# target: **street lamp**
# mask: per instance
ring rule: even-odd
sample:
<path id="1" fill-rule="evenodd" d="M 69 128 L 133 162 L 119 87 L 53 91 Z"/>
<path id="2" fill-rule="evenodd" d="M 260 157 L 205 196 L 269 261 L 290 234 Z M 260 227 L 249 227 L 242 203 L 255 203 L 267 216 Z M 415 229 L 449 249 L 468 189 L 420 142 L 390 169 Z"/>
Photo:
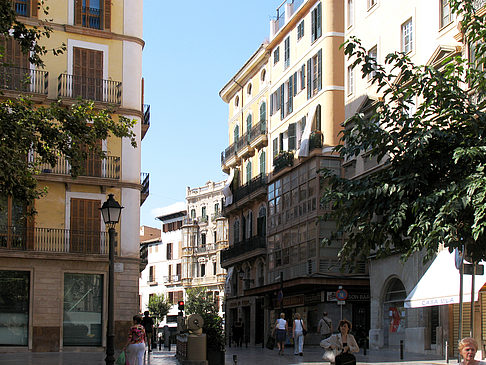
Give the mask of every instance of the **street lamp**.
<path id="1" fill-rule="evenodd" d="M 106 349 L 106 354 L 105 363 L 108 365 L 114 365 L 115 360 L 114 355 L 114 278 L 114 256 L 115 236 L 116 232 L 114 227 L 118 223 L 123 207 L 113 198 L 114 194 L 109 194 L 107 201 L 103 203 L 102 207 L 100 208 L 105 225 L 109 227 L 108 234 L 109 232 L 109 267 L 108 290 L 108 317 L 107 326 Z"/>

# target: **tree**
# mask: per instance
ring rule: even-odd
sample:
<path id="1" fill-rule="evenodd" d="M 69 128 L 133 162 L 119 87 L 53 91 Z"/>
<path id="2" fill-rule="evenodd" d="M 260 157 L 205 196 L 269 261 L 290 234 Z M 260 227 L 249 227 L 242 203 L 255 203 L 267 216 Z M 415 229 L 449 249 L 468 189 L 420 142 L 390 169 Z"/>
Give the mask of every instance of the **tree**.
<path id="1" fill-rule="evenodd" d="M 225 338 L 222 318 L 219 316 L 217 307 L 213 299 L 208 297 L 208 291 L 204 288 L 193 288 L 187 290 L 187 299 L 185 305 L 186 315 L 195 314 L 200 314 L 204 321 L 203 331 L 206 335 L 208 349 L 211 349 L 219 351 L 223 351 L 225 347 Z"/>
<path id="2" fill-rule="evenodd" d="M 45 189 L 38 188 L 37 176 L 41 164 L 48 163 L 54 168 L 59 155 L 64 155 L 71 167 L 71 175 L 75 178 L 80 172 L 88 153 L 92 152 L 103 158 L 104 154 L 97 145 L 97 141 L 106 139 L 110 136 L 130 138 L 132 146 L 136 146 L 135 135 L 132 129 L 135 122 L 122 116 L 113 119 L 111 109 L 97 110 L 93 102 L 80 100 L 72 105 L 66 105 L 59 100 L 47 106 L 34 104 L 29 98 L 20 95 L 16 98 L 6 98 L 0 102 L 0 196 L 13 196 L 17 201 L 32 205 L 33 201 L 45 194 Z M 24 54 L 29 54 L 30 62 L 40 67 L 44 65 L 41 57 L 49 51 L 42 45 L 42 39 L 49 36 L 52 30 L 49 26 L 37 27 L 27 27 L 17 20 L 10 0 L 0 0 L 0 32 L 3 37 L 11 37 L 19 43 Z M 51 50 L 56 55 L 64 49 L 64 45 L 60 45 L 58 49 Z M 0 48 L 0 63 L 4 65 L 3 58 L 4 50 Z M 39 1 L 39 6 L 46 15 L 48 9 L 43 7 L 43 2 Z"/>
<path id="3" fill-rule="evenodd" d="M 152 314 L 160 323 L 170 310 L 172 305 L 169 300 L 165 298 L 163 294 L 157 295 L 159 294 L 155 294 L 149 298 L 148 309 L 151 314 Z"/>
<path id="4" fill-rule="evenodd" d="M 356 114 L 344 123 L 340 144 L 335 149 L 343 159 L 352 159 L 365 152 L 368 158 L 376 158 L 380 165 L 378 170 L 356 180 L 351 180 L 334 175 L 330 170 L 323 170 L 322 175 L 327 187 L 322 197 L 322 204 L 331 204 L 333 210 L 322 218 L 335 220 L 337 227 L 336 237 L 344 237 L 344 242 L 339 254 L 341 260 L 365 259 L 372 252 L 381 257 L 398 252 L 405 258 L 418 251 L 425 252 L 425 260 L 431 258 L 441 244 L 451 249 L 465 244 L 469 256 L 475 261 L 486 258 L 486 152 L 485 75 L 484 70 L 486 43 L 485 16 L 478 16 L 470 0 L 450 0 L 451 8 L 460 19 L 463 43 L 475 51 L 475 58 L 469 61 L 461 55 L 452 55 L 438 65 L 416 66 L 404 53 L 387 54 L 384 65 L 377 64 L 362 46 L 358 39 L 352 38 L 343 45 L 344 51 L 355 67 L 361 67 L 362 77 L 369 77 L 382 97 L 375 101 L 374 108 L 368 115 Z M 409 102 L 412 98 L 420 101 L 412 114 Z"/>

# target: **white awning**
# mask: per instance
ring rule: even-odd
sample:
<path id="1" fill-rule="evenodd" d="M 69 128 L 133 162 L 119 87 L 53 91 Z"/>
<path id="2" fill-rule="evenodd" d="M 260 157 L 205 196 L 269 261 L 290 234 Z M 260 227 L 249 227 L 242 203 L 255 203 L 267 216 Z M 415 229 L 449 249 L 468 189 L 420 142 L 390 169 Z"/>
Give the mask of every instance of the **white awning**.
<path id="1" fill-rule="evenodd" d="M 226 181 L 224 186 L 222 190 L 225 200 L 224 205 L 225 207 L 232 204 L 233 200 L 233 197 L 232 192 L 230 187 L 234 177 L 235 170 L 231 169 L 230 175 Z"/>
<path id="2" fill-rule="evenodd" d="M 431 306 L 454 304 L 458 304 L 460 295 L 460 275 L 455 266 L 455 255 L 446 249 L 439 253 L 415 287 L 406 298 L 404 303 L 406 308 L 415 308 Z M 471 302 L 471 289 L 472 275 L 464 275 L 463 288 L 463 302 Z M 475 290 L 474 297 L 477 301 L 479 291 L 486 282 L 486 275 L 475 275 Z M 484 264 L 483 260 L 480 264 Z"/>
<path id="3" fill-rule="evenodd" d="M 228 296 L 230 293 L 231 295 L 231 281 L 234 268 L 235 267 L 229 267 L 227 271 L 227 274 L 225 282 L 225 296 Z"/>
<path id="4" fill-rule="evenodd" d="M 312 107 L 308 114 L 305 127 L 302 135 L 301 140 L 300 148 L 298 153 L 298 157 L 307 157 L 309 154 L 309 140 L 312 129 L 312 127 L 316 110 L 317 107 Z"/>

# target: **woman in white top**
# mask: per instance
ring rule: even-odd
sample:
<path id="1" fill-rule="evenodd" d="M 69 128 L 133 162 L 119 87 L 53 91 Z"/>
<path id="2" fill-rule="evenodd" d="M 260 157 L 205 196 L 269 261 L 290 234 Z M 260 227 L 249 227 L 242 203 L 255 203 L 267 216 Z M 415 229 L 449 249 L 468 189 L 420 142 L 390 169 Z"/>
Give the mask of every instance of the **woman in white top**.
<path id="1" fill-rule="evenodd" d="M 285 319 L 285 314 L 281 313 L 279 318 L 277 319 L 275 325 L 274 332 L 274 334 L 276 330 L 276 339 L 277 345 L 279 349 L 279 355 L 283 355 L 284 347 L 285 344 L 288 327 L 287 321 Z"/>
<path id="2" fill-rule="evenodd" d="M 303 350 L 304 338 L 303 331 L 307 329 L 306 328 L 304 323 L 301 318 L 301 316 L 299 313 L 295 313 L 295 316 L 293 328 L 294 348 L 294 355 L 298 355 L 303 356 Z"/>
<path id="3" fill-rule="evenodd" d="M 460 365 L 482 365 L 486 364 L 484 361 L 479 361 L 474 359 L 478 348 L 478 344 L 476 340 L 470 337 L 466 337 L 461 340 L 458 347 L 460 354 L 463 359 Z"/>
<path id="4" fill-rule="evenodd" d="M 341 353 L 354 352 L 359 352 L 359 348 L 355 339 L 353 335 L 348 333 L 351 329 L 351 324 L 348 320 L 344 319 L 339 322 L 338 327 L 341 333 L 332 335 L 329 338 L 322 340 L 320 344 L 322 348 L 333 350 L 334 354 L 337 355 Z"/>

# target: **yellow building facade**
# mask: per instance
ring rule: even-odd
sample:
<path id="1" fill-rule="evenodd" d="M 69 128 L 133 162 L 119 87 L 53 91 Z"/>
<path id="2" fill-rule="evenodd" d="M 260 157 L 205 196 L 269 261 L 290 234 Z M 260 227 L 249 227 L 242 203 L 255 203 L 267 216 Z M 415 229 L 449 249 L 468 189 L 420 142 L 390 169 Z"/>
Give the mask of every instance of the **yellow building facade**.
<path id="1" fill-rule="evenodd" d="M 24 90 L 14 76 L 1 86 L 4 98 L 17 96 L 19 92 L 30 95 L 37 104 L 47 104 L 61 97 L 64 105 L 70 105 L 80 98 L 94 100 L 96 110 L 114 106 L 114 119 L 121 115 L 136 120 L 135 131 L 137 147 L 132 147 L 129 140 L 112 137 L 99 142 L 107 158 L 88 157 L 79 178 L 71 179 L 70 167 L 63 155 L 59 156 L 57 166 L 44 165 L 38 176 L 38 187 L 47 187 L 47 194 L 35 202 L 36 215 L 32 225 L 23 226 L 14 219 L 17 207 L 8 200 L 6 214 L 2 219 L 4 226 L 0 227 L 0 273 L 1 277 L 0 300 L 0 350 L 61 351 L 70 348 L 103 348 L 106 344 L 108 265 L 108 234 L 99 209 L 110 193 L 124 207 L 117 229 L 115 268 L 115 328 L 117 340 L 124 341 L 127 328 L 133 315 L 138 313 L 138 281 L 140 264 L 139 231 L 140 206 L 148 195 L 148 174 L 140 174 L 141 139 L 149 127 L 149 107 L 143 105 L 142 58 L 142 1 L 132 0 L 91 2 L 47 0 L 49 24 L 53 29 L 51 37 L 41 41 L 48 48 L 57 48 L 64 42 L 67 51 L 57 56 L 49 54 L 44 57 L 45 69 L 37 69 L 26 61 L 5 68 L 6 75 L 31 74 L 30 86 Z M 30 26 L 38 26 L 45 16 L 35 0 L 13 2 L 20 21 Z M 7 47 L 6 53 L 17 51 Z M 9 310 L 7 303 L 16 303 Z M 22 60 L 21 54 L 12 56 Z"/>

